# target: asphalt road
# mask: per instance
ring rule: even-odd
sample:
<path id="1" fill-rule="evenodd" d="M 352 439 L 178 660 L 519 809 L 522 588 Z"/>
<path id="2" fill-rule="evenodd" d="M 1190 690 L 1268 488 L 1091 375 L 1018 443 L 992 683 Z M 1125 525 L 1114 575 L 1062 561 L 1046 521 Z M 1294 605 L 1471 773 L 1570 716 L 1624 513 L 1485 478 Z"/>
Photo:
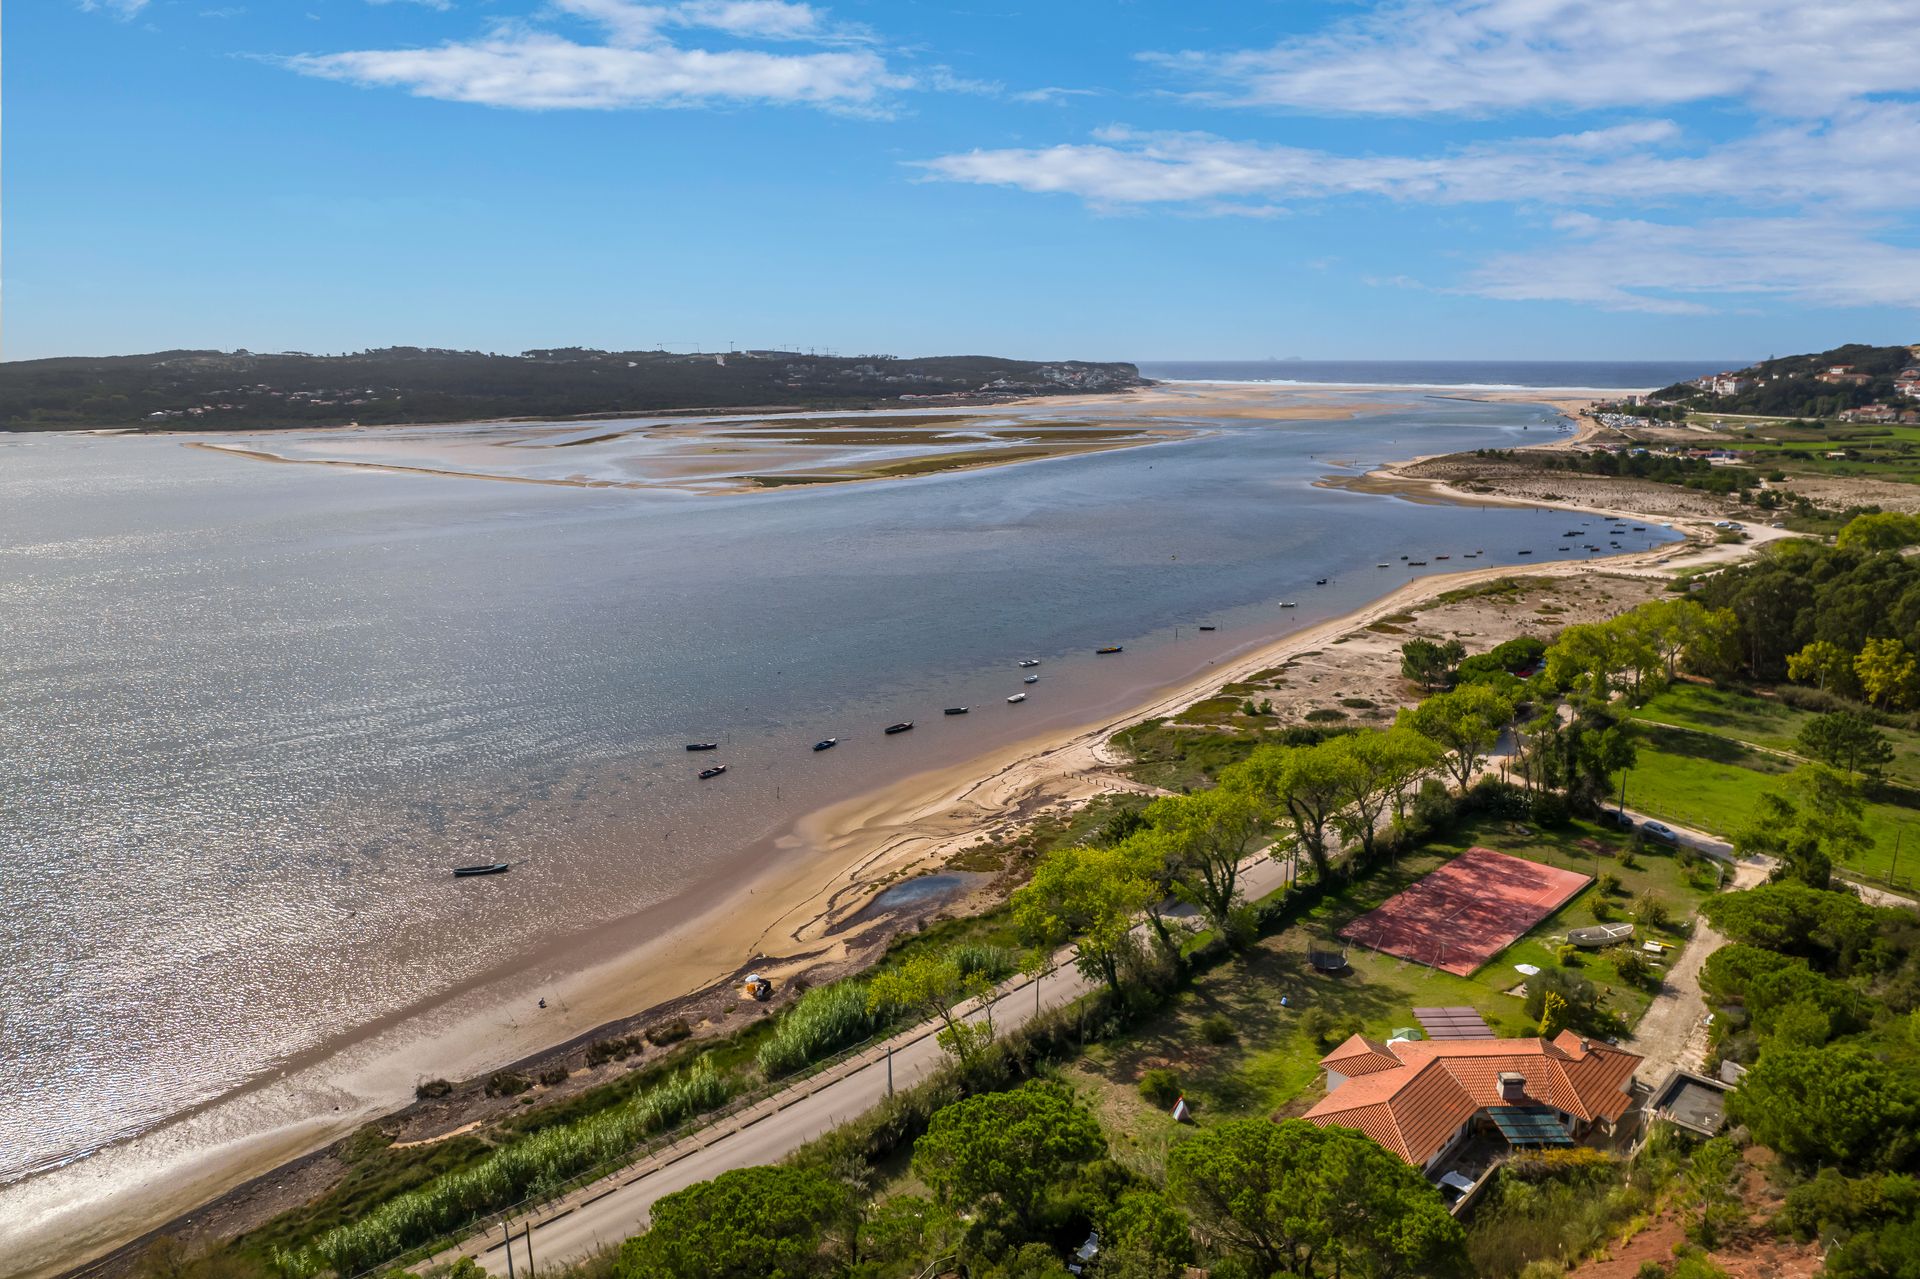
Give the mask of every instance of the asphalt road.
<path id="1" fill-rule="evenodd" d="M 685 1141 L 573 1193 L 548 1208 L 512 1222 L 514 1275 L 525 1276 L 529 1269 L 573 1262 L 603 1247 L 614 1247 L 646 1228 L 652 1204 L 661 1197 L 734 1168 L 777 1162 L 813 1139 L 875 1107 L 894 1088 L 906 1088 L 932 1075 L 945 1056 L 934 1040 L 935 1024 L 925 1023 L 689 1137 Z M 1040 1010 L 1062 1006 L 1093 988 L 1063 957 L 1061 965 L 1037 979 L 1021 978 L 1002 986 L 991 1003 L 997 1033 L 1025 1024 Z M 470 1255 L 492 1274 L 508 1275 L 507 1247 L 497 1226 L 491 1235 L 472 1239 L 438 1262 Z M 1241 890 L 1250 901 L 1279 889 L 1287 868 L 1263 855 L 1242 868 Z"/>

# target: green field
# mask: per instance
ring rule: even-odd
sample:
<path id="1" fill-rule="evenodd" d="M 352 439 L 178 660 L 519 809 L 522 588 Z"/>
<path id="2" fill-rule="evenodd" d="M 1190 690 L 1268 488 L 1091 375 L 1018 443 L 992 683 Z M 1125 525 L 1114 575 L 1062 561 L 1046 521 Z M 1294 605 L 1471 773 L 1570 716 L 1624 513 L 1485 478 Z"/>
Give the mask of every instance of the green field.
<path id="1" fill-rule="evenodd" d="M 1643 723 L 1637 762 L 1624 778 L 1626 806 L 1644 813 L 1730 839 L 1749 819 L 1763 793 L 1781 782 L 1796 762 L 1763 752 L 1710 730 L 1685 731 Z M 1871 802 L 1865 806 L 1864 823 L 1875 844 L 1857 862 L 1840 867 L 1843 872 L 1883 883 L 1894 873 L 1894 886 L 1911 886 L 1920 868 L 1920 810 L 1897 803 Z M 1891 771 L 1902 779 L 1915 768 L 1911 733 L 1889 731 L 1901 752 Z M 1643 717 L 1680 722 L 1667 711 L 1655 712 L 1664 696 L 1643 707 Z M 1750 739 L 1766 746 L 1779 739 L 1777 720 L 1773 732 Z M 1903 788 L 1890 792 L 1901 797 L 1914 794 Z M 1614 780 L 1617 796 L 1622 780 L 1617 774 Z M 1806 714 L 1780 707 L 1792 716 Z M 1764 711 L 1748 713 L 1764 719 Z"/>
<path id="2" fill-rule="evenodd" d="M 1201 1124 L 1216 1119 L 1302 1112 L 1320 1098 L 1318 1061 L 1328 1049 L 1309 1035 L 1301 1020 L 1318 1008 L 1381 1039 L 1400 1027 L 1417 1026 L 1411 1011 L 1415 1005 L 1472 1005 L 1504 1036 L 1535 1033 L 1514 990 L 1525 979 L 1513 966 L 1523 962 L 1549 969 L 1567 929 L 1594 923 L 1592 886 L 1468 978 L 1456 976 L 1353 945 L 1346 947 L 1351 971 L 1333 976 L 1314 971 L 1307 959 L 1309 942 L 1337 945 L 1337 930 L 1439 866 L 1449 854 L 1477 845 L 1590 874 L 1612 872 L 1622 884 L 1609 901 L 1620 919 L 1636 894 L 1651 890 L 1684 922 L 1719 878 L 1709 867 L 1690 871 L 1665 852 L 1642 850 L 1631 869 L 1618 860 L 1627 842 L 1595 826 L 1577 823 L 1548 836 L 1519 823 L 1482 820 L 1322 902 L 1303 920 L 1255 944 L 1246 955 L 1198 976 L 1191 986 L 1120 1039 L 1089 1048 L 1066 1072 L 1140 1164 L 1157 1167 L 1176 1125 L 1139 1095 L 1138 1078 L 1149 1068 L 1173 1068 Z M 1651 1002 L 1648 993 L 1621 983 L 1607 954 L 1581 953 L 1578 970 L 1604 990 L 1606 1005 L 1631 1025 Z M 1213 1014 L 1226 1018 L 1235 1032 L 1225 1043 L 1208 1043 L 1200 1022 Z M 1682 944 L 1686 928 L 1682 922 L 1646 935 Z"/>

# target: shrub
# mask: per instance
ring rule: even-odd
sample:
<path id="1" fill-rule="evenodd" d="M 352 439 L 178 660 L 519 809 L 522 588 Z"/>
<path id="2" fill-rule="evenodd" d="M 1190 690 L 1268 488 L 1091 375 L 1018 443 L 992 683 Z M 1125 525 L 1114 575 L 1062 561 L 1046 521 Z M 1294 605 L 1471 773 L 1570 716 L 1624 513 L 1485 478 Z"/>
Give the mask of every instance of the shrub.
<path id="1" fill-rule="evenodd" d="M 1139 1081 L 1139 1091 L 1146 1100 L 1162 1108 L 1172 1107 L 1182 1093 L 1177 1076 L 1170 1069 L 1156 1068 L 1147 1070 Z"/>
<path id="2" fill-rule="evenodd" d="M 1620 948 L 1615 958 L 1616 971 L 1621 980 L 1635 987 L 1646 987 L 1653 977 L 1651 966 L 1640 950 L 1632 947 Z"/>
<path id="3" fill-rule="evenodd" d="M 1556 961 L 1563 967 L 1574 967 L 1579 966 L 1581 958 L 1578 947 L 1568 943 L 1558 947 L 1555 952 Z"/>
<path id="4" fill-rule="evenodd" d="M 1531 792 L 1528 802 L 1528 815 L 1536 824 L 1546 827 L 1562 827 L 1570 820 L 1571 812 L 1566 798 L 1558 792 L 1545 790 Z"/>
<path id="5" fill-rule="evenodd" d="M 1605 896 L 1612 896 L 1621 890 L 1622 882 L 1619 876 L 1612 871 L 1601 873 L 1596 882 L 1596 886 L 1599 893 Z"/>
<path id="6" fill-rule="evenodd" d="M 567 1068 L 563 1065 L 557 1065 L 543 1070 L 538 1077 L 539 1084 L 549 1087 L 565 1083 L 569 1076 Z"/>
<path id="7" fill-rule="evenodd" d="M 1309 722 L 1319 723 L 1345 719 L 1347 715 L 1344 711 L 1332 708 L 1318 708 L 1307 713 L 1303 718 Z"/>
<path id="8" fill-rule="evenodd" d="M 646 1040 L 656 1046 L 665 1046 L 688 1038 L 691 1034 L 691 1028 L 683 1018 L 648 1027 L 643 1033 Z"/>
<path id="9" fill-rule="evenodd" d="M 1603 896 L 1596 893 L 1589 900 L 1589 909 L 1592 916 L 1597 922 L 1607 922 L 1612 919 L 1614 912 L 1612 904 Z"/>
<path id="10" fill-rule="evenodd" d="M 1202 1018 L 1197 1026 L 1201 1035 L 1209 1044 L 1220 1045 L 1228 1043 L 1236 1037 L 1236 1030 L 1232 1020 L 1223 1014 L 1215 1013 Z"/>
<path id="11" fill-rule="evenodd" d="M 1351 709 L 1373 709 L 1377 705 L 1374 701 L 1361 697 L 1342 698 L 1340 704 L 1344 707 Z"/>
<path id="12" fill-rule="evenodd" d="M 416 1085 L 415 1094 L 417 1100 L 435 1099 L 451 1095 L 455 1086 L 448 1080 L 436 1078 L 424 1081 Z"/>
<path id="13" fill-rule="evenodd" d="M 485 1086 L 485 1093 L 490 1096 L 512 1096 L 526 1091 L 533 1086 L 526 1076 L 514 1071 L 500 1071 L 489 1077 Z"/>
<path id="14" fill-rule="evenodd" d="M 1650 890 L 1640 894 L 1634 901 L 1634 915 L 1644 925 L 1651 928 L 1663 928 L 1671 921 L 1671 914 L 1667 904 Z"/>
<path id="15" fill-rule="evenodd" d="M 1635 1279 L 1666 1279 L 1668 1272 L 1666 1267 L 1657 1261 L 1649 1259 L 1641 1263 L 1635 1273 Z"/>
<path id="16" fill-rule="evenodd" d="M 868 1011 L 868 985 L 858 981 L 841 981 L 809 991 L 779 1019 L 770 1038 L 759 1048 L 758 1063 L 769 1079 L 790 1073 L 864 1038 L 889 1017 L 891 1010 Z"/>
<path id="17" fill-rule="evenodd" d="M 598 1041 L 589 1045 L 586 1051 L 586 1059 L 589 1066 L 598 1066 L 609 1060 L 624 1059 L 640 1047 L 639 1040 L 631 1037 L 619 1037 Z"/>

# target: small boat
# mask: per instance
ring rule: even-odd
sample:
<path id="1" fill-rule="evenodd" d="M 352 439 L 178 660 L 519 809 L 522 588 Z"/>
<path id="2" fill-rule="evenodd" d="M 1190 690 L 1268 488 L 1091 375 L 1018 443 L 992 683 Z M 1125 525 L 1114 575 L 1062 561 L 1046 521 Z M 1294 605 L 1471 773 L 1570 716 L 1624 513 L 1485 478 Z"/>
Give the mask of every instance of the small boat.
<path id="1" fill-rule="evenodd" d="M 510 868 L 510 864 L 502 862 L 495 863 L 457 867 L 452 872 L 455 877 L 469 877 L 499 874 L 507 872 Z"/>
<path id="2" fill-rule="evenodd" d="M 1448 555 L 1437 555 L 1433 557 L 1435 561 L 1443 561 L 1452 558 Z"/>
<path id="3" fill-rule="evenodd" d="M 1018 666 L 1022 668 L 1029 668 L 1036 667 L 1041 664 L 1040 659 L 1025 659 L 1018 662 Z"/>
<path id="4" fill-rule="evenodd" d="M 1427 561 L 1409 561 L 1409 566 L 1427 566 Z"/>
<path id="5" fill-rule="evenodd" d="M 1023 678 L 1023 683 L 1031 685 L 1037 683 L 1039 678 L 1037 675 L 1029 675 Z"/>
<path id="6" fill-rule="evenodd" d="M 969 707 L 963 706 L 957 707 L 949 707 L 944 709 L 943 714 L 948 716 L 963 715 L 969 713 Z"/>
<path id="7" fill-rule="evenodd" d="M 699 743 L 690 743 L 686 744 L 685 749 L 690 752 L 709 751 L 717 749 L 717 743 L 711 742 L 701 742 Z"/>
<path id="8" fill-rule="evenodd" d="M 1391 567 L 1390 563 L 1383 562 L 1376 565 L 1377 568 L 1385 569 Z"/>
<path id="9" fill-rule="evenodd" d="M 1632 526 L 1633 531 L 1646 531 L 1646 526 Z"/>
<path id="10" fill-rule="evenodd" d="M 1024 702 L 1027 698 L 1026 693 L 1017 693 L 1010 696 L 1005 700 L 1009 703 L 1017 703 Z"/>
<path id="11" fill-rule="evenodd" d="M 1570 548 L 1566 546 L 1560 546 L 1556 548 L 1556 550 L 1562 552 L 1568 551 Z"/>
<path id="12" fill-rule="evenodd" d="M 1280 601 L 1277 607 L 1284 608 L 1293 608 L 1297 606 L 1296 602 L 1292 601 Z"/>
<path id="13" fill-rule="evenodd" d="M 1580 532 L 1577 530 L 1571 530 L 1563 532 L 1562 536 L 1573 537 L 1579 536 Z"/>
<path id="14" fill-rule="evenodd" d="M 816 752 L 823 751 L 831 749 L 837 745 L 838 739 L 830 736 L 815 743 L 812 748 Z"/>
<path id="15" fill-rule="evenodd" d="M 1330 579 L 1322 578 L 1316 580 L 1315 584 L 1323 586 L 1327 584 Z"/>
<path id="16" fill-rule="evenodd" d="M 721 775 L 727 771 L 727 766 L 723 764 L 706 769 L 699 772 L 698 777 L 703 780 L 712 778 Z"/>
<path id="17" fill-rule="evenodd" d="M 1197 628 L 1203 632 L 1211 632 L 1217 630 L 1216 625 L 1202 625 Z"/>
<path id="18" fill-rule="evenodd" d="M 1531 549 L 1523 549 L 1516 552 L 1519 555 L 1530 555 L 1533 553 Z"/>
<path id="19" fill-rule="evenodd" d="M 1409 559 L 1408 555 L 1402 554 L 1399 558 L 1403 561 L 1407 561 Z"/>
<path id="20" fill-rule="evenodd" d="M 1122 646 L 1116 645 L 1100 647 L 1096 649 L 1096 654 L 1100 655 L 1115 654 L 1122 652 L 1123 650 Z"/>
<path id="21" fill-rule="evenodd" d="M 892 735 L 902 733 L 911 730 L 914 726 L 913 721 L 905 721 L 895 723 L 886 727 L 885 734 Z"/>

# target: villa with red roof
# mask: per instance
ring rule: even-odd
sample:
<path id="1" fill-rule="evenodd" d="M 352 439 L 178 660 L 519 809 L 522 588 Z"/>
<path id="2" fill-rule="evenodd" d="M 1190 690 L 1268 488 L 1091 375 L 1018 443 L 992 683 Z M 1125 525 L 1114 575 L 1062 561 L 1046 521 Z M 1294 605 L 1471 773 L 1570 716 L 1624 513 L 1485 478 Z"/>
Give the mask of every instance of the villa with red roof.
<path id="1" fill-rule="evenodd" d="M 1303 1117 L 1319 1125 L 1354 1127 L 1422 1171 L 1431 1171 L 1476 1132 L 1498 1133 L 1513 1146 L 1566 1146 L 1596 1134 L 1609 1135 L 1637 1103 L 1631 1084 L 1642 1057 L 1564 1030 L 1552 1039 L 1453 1039 L 1380 1042 L 1355 1034 L 1323 1058 L 1329 1094 Z"/>

